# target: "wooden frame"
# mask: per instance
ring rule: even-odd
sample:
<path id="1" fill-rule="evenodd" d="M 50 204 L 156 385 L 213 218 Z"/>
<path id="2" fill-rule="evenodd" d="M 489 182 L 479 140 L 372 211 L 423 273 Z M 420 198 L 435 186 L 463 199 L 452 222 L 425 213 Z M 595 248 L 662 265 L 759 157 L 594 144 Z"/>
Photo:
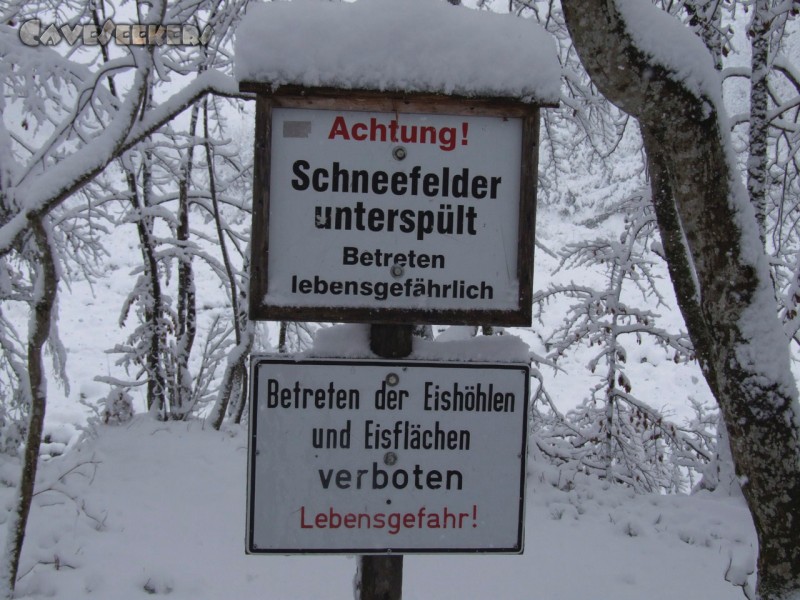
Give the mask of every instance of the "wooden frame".
<path id="1" fill-rule="evenodd" d="M 531 325 L 534 234 L 536 205 L 539 125 L 539 106 L 510 99 L 468 98 L 430 94 L 341 90 L 325 88 L 280 87 L 275 92 L 268 84 L 241 82 L 240 91 L 256 93 L 256 129 L 254 155 L 253 218 L 251 246 L 249 317 L 254 320 L 326 321 L 337 322 L 492 325 L 527 326 Z M 265 304 L 264 299 L 268 290 L 269 224 L 272 107 L 308 108 L 397 113 L 508 117 L 522 119 L 522 136 L 517 263 L 517 278 L 519 286 L 518 308 L 510 310 L 460 309 L 424 309 L 286 306 Z"/>

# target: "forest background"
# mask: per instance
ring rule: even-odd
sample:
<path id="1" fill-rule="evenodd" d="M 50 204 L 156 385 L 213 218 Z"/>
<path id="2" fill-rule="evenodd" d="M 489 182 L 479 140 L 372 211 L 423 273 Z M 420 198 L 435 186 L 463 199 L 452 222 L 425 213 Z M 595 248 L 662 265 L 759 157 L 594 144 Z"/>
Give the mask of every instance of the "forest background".
<path id="1" fill-rule="evenodd" d="M 55 494 L 84 521 L 104 521 L 84 505 L 78 481 L 100 468 L 82 444 L 102 444 L 106 424 L 126 424 L 127 431 L 165 431 L 178 439 L 194 425 L 238 437 L 246 417 L 248 356 L 255 351 L 297 352 L 308 348 L 314 331 L 328 324 L 251 322 L 246 315 L 252 162 L 252 99 L 240 93 L 232 73 L 232 38 L 246 2 L 171 2 L 167 3 L 12 2 L 2 7 L 1 25 L 0 230 L 0 443 L 8 486 L 7 549 L 2 562 L 4 593 L 9 594 L 22 571 L 32 581 L 26 593 L 37 594 L 54 579 L 36 574 L 64 561 L 32 550 L 20 573 L 28 506 L 40 511 Z M 530 446 L 532 475 L 569 498 L 613 483 L 613 494 L 663 495 L 707 491 L 737 499 L 739 495 L 725 433 L 674 296 L 651 197 L 651 173 L 636 121 L 608 102 L 583 70 L 558 2 L 473 2 L 470 9 L 510 13 L 540 23 L 556 40 L 563 76 L 561 106 L 542 112 L 534 307 L 537 321 L 529 330 L 420 328 L 420 338 L 450 340 L 473 335 L 519 335 L 531 345 L 535 375 Z M 754 207 L 771 274 L 777 314 L 792 353 L 800 342 L 797 148 L 800 83 L 796 4 L 788 1 L 657 0 L 653 5 L 702 41 L 719 71 L 737 167 Z M 166 22 L 209 24 L 216 33 L 208 46 L 118 47 L 113 45 L 28 47 L 19 42 L 18 25 L 36 17 L 47 23 L 146 19 L 148 15 Z M 755 553 L 751 532 L 737 532 L 725 549 L 719 576 L 754 596 Z M 157 569 L 151 586 L 160 594 L 177 584 Z M 644 526 L 628 523 L 627 538 L 641 537 Z M 46 468 L 37 475 L 35 456 L 47 457 Z M 50 532 L 59 519 L 44 519 Z"/>

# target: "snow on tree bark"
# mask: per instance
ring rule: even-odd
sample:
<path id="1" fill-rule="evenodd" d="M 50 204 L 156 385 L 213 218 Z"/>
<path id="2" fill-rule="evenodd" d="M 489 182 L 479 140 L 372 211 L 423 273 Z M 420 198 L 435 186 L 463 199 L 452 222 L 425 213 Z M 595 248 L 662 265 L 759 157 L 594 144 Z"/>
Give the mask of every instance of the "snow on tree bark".
<path id="1" fill-rule="evenodd" d="M 751 42 L 750 113 L 749 136 L 749 153 L 747 163 L 747 183 L 748 191 L 756 212 L 762 244 L 766 244 L 767 190 L 766 178 L 768 168 L 767 145 L 769 121 L 767 116 L 768 102 L 767 78 L 769 73 L 770 27 L 771 0 L 756 0 L 753 10 L 753 15 L 749 30 Z"/>
<path id="2" fill-rule="evenodd" d="M 57 271 L 46 223 L 38 221 L 33 224 L 34 239 L 29 242 L 35 244 L 32 260 L 37 266 L 27 352 L 28 382 L 26 387 L 29 396 L 30 408 L 21 479 L 7 525 L 7 534 L 5 548 L 0 561 L 0 597 L 10 599 L 13 595 L 26 528 L 34 491 L 46 406 L 46 377 L 42 353 L 49 334 L 52 313 L 58 286 Z"/>
<path id="3" fill-rule="evenodd" d="M 742 191 L 727 144 L 716 97 L 708 94 L 712 81 L 695 82 L 680 78 L 668 62 L 655 59 L 652 47 L 645 51 L 630 32 L 635 26 L 620 9 L 622 2 L 563 0 L 567 24 L 579 55 L 595 84 L 613 102 L 639 120 L 649 158 L 655 157 L 661 168 L 660 178 L 654 179 L 654 196 L 664 199 L 667 192 L 672 196 L 680 229 L 684 233 L 688 254 L 678 252 L 678 268 L 669 267 L 682 311 L 694 317 L 686 320 L 693 343 L 705 364 L 703 371 L 717 398 L 728 429 L 734 461 L 759 536 L 758 596 L 764 600 L 783 600 L 800 596 L 800 519 L 796 518 L 800 499 L 800 443 L 798 439 L 797 388 L 790 374 L 787 341 L 776 320 L 777 309 L 752 207 Z"/>
<path id="4" fill-rule="evenodd" d="M 196 295 L 192 262 L 192 255 L 185 250 L 178 254 L 177 346 L 175 354 L 176 366 L 175 380 L 172 385 L 173 397 L 170 416 L 174 419 L 184 419 L 191 404 L 192 383 L 189 368 L 189 359 L 193 346 L 197 329 Z M 189 217 L 190 209 L 189 197 L 194 163 L 194 145 L 190 145 L 186 152 L 179 182 L 178 207 L 176 237 L 180 247 L 184 249 L 188 246 L 190 235 Z M 199 117 L 199 103 L 195 103 L 191 110 L 189 133 L 192 138 L 196 133 L 196 128 Z"/>
<path id="5" fill-rule="evenodd" d="M 33 181 L 15 182 L 7 192 L 24 201 L 20 209 L 7 217 L 0 227 L 0 255 L 5 255 L 13 249 L 14 245 L 29 228 L 31 222 L 55 208 L 93 179 L 115 159 L 179 114 L 198 99 L 209 93 L 230 96 L 239 96 L 238 89 L 233 79 L 215 71 L 206 71 L 162 104 L 152 109 L 142 118 L 134 122 L 135 117 L 139 114 L 140 96 L 136 92 L 141 89 L 146 81 L 146 70 L 144 66 L 135 71 L 134 91 L 129 93 L 112 122 L 105 128 L 103 133 L 93 140 L 91 153 L 75 152 L 56 164 L 48 167 L 48 177 L 36 177 Z"/>

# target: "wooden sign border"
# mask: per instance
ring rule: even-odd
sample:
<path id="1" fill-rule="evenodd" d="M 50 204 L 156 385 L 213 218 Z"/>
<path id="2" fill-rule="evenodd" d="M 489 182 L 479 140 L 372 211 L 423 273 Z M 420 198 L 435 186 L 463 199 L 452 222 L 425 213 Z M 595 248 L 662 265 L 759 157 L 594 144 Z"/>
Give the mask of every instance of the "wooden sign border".
<path id="1" fill-rule="evenodd" d="M 333 322 L 443 324 L 530 326 L 532 314 L 533 253 L 536 204 L 539 127 L 539 105 L 502 98 L 469 98 L 422 93 L 418 94 L 283 86 L 274 91 L 269 84 L 241 82 L 240 91 L 256 93 L 256 129 L 254 155 L 253 215 L 252 221 L 249 304 L 249 319 L 255 320 L 328 321 Z M 438 114 L 522 118 L 522 139 L 517 274 L 519 285 L 519 308 L 514 310 L 365 308 L 361 307 L 319 307 L 270 305 L 264 302 L 268 289 L 270 171 L 272 107 L 277 107 L 421 114 Z"/>

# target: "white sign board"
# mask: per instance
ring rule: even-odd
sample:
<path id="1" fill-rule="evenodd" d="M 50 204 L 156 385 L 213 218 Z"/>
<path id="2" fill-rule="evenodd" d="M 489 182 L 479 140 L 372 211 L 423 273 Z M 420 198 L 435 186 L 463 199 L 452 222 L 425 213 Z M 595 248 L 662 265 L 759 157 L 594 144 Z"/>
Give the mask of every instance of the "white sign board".
<path id="1" fill-rule="evenodd" d="M 262 305 L 280 309 L 344 309 L 417 311 L 416 323 L 420 311 L 521 311 L 519 252 L 523 133 L 523 118 L 517 117 L 371 112 L 272 107 L 270 145 L 267 283 Z M 432 319 L 436 322 L 464 322 L 460 319 Z"/>
<path id="2" fill-rule="evenodd" d="M 257 357 L 252 364 L 251 438 L 249 451 L 247 552 L 252 553 L 328 553 L 489 552 L 520 553 L 522 549 L 529 369 L 528 365 L 329 360 L 300 361 Z"/>

